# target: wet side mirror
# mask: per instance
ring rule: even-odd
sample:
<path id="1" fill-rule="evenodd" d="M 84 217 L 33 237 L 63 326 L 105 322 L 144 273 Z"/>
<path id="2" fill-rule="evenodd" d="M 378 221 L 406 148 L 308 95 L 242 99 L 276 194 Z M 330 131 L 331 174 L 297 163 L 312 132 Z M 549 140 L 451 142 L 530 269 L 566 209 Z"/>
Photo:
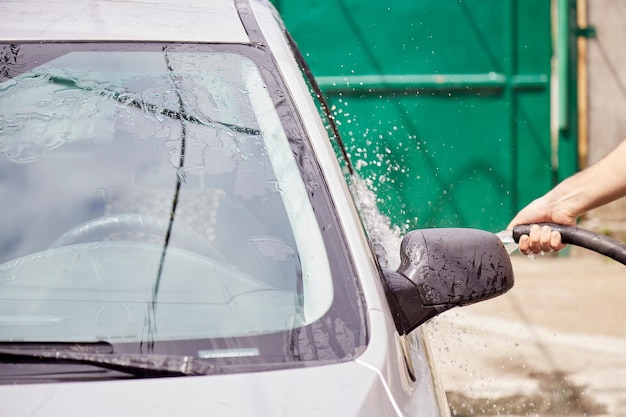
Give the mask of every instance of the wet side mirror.
<path id="1" fill-rule="evenodd" d="M 514 276 L 510 258 L 500 239 L 494 234 L 476 229 L 454 228 L 412 230 L 404 236 L 401 246 L 401 263 L 397 271 L 386 271 L 384 275 L 386 295 L 392 311 L 397 329 L 401 334 L 406 334 L 433 317 L 454 307 L 467 305 L 492 298 L 505 293 L 514 286 Z"/>

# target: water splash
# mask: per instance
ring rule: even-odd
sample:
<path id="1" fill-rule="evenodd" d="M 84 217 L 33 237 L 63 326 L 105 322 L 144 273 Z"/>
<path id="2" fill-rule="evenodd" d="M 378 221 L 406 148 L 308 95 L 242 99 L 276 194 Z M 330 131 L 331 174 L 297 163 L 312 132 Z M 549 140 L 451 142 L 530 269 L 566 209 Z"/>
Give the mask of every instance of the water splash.
<path id="1" fill-rule="evenodd" d="M 392 269 L 396 269 L 400 264 L 400 247 L 402 236 L 406 231 L 396 226 L 392 225 L 390 219 L 379 211 L 376 201 L 376 193 L 371 183 L 356 174 L 351 177 L 351 191 L 355 197 L 355 201 L 366 227 L 368 235 L 372 242 L 373 248 L 380 263 L 383 268 Z"/>
<path id="2" fill-rule="evenodd" d="M 496 236 L 501 240 L 504 245 L 506 250 L 509 255 L 516 251 L 519 247 L 518 243 L 515 242 L 513 238 L 511 230 L 504 230 L 497 233 L 496 232 Z"/>

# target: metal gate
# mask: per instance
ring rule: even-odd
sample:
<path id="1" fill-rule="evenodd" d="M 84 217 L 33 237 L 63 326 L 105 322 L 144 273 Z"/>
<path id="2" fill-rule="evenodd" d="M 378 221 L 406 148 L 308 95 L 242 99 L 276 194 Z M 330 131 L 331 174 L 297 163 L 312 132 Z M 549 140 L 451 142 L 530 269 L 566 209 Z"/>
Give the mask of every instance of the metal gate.
<path id="1" fill-rule="evenodd" d="M 555 184 L 550 135 L 550 65 L 552 49 L 550 2 L 545 0 L 402 0 L 391 2 L 372 0 L 274 0 L 276 5 L 332 106 L 351 159 L 361 176 L 369 180 L 377 192 L 379 207 L 396 225 L 413 228 L 452 226 L 474 227 L 495 231 L 505 227 L 514 212 Z"/>

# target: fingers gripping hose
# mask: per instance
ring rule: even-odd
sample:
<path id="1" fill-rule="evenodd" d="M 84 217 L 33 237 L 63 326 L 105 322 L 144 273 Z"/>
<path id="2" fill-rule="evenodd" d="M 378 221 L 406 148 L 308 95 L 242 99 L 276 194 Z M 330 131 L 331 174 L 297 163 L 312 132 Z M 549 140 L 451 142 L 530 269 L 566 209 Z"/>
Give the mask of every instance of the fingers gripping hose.
<path id="1" fill-rule="evenodd" d="M 626 245 L 618 241 L 607 236 L 574 226 L 570 226 L 552 223 L 540 223 L 539 226 L 547 225 L 553 230 L 561 233 L 562 242 L 568 244 L 579 246 L 596 252 L 611 258 L 625 265 L 626 265 Z M 519 225 L 514 227 L 513 232 L 513 238 L 515 242 L 519 242 L 520 237 L 525 234 L 529 236 L 531 225 Z"/>

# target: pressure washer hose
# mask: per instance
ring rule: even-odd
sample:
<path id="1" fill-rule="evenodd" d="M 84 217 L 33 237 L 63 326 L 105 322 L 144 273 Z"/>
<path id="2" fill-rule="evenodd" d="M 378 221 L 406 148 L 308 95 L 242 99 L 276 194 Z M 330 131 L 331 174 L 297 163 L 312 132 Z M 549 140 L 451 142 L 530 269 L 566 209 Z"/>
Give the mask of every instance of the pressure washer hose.
<path id="1" fill-rule="evenodd" d="M 539 226 L 547 225 L 553 230 L 560 232 L 563 243 L 579 246 L 596 252 L 611 258 L 625 265 L 626 265 L 626 244 L 618 241 L 607 236 L 574 226 L 570 226 L 552 223 L 540 223 Z M 531 225 L 519 225 L 514 227 L 513 232 L 513 240 L 518 243 L 521 236 L 525 234 L 529 235 Z"/>

